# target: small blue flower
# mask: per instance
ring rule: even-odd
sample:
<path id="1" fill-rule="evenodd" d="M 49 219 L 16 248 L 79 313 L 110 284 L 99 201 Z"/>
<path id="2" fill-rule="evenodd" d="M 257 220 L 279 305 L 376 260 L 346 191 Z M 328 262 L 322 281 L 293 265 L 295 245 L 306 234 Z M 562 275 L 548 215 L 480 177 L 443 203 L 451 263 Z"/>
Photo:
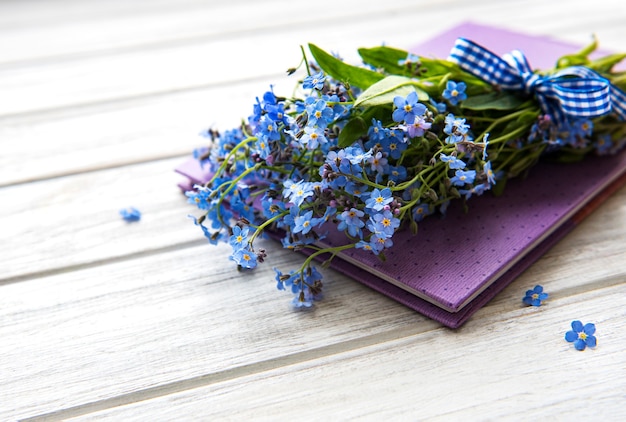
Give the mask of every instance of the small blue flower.
<path id="1" fill-rule="evenodd" d="M 438 103 L 431 98 L 430 101 L 431 104 L 436 108 L 438 113 L 441 114 L 446 112 L 447 108 L 446 104 L 442 102 L 443 103 Z"/>
<path id="2" fill-rule="evenodd" d="M 364 216 L 364 212 L 359 210 L 355 208 L 351 208 L 350 210 L 344 210 L 341 214 L 337 215 L 337 218 L 340 222 L 337 228 L 341 231 L 348 230 L 348 234 L 353 237 L 360 236 L 361 234 L 361 228 L 365 226 L 365 222 L 360 219 Z"/>
<path id="3" fill-rule="evenodd" d="M 269 140 L 280 140 L 280 134 L 278 124 L 274 121 L 267 115 L 263 115 L 265 116 L 261 117 L 259 129 L 259 135 L 263 136 Z"/>
<path id="4" fill-rule="evenodd" d="M 133 207 L 128 207 L 130 208 L 123 209 L 119 211 L 119 213 L 125 221 L 130 222 L 136 222 L 140 220 L 141 216 L 141 215 L 140 211 Z"/>
<path id="5" fill-rule="evenodd" d="M 312 127 L 308 126 L 304 128 L 304 134 L 300 139 L 300 143 L 305 146 L 309 149 L 313 150 L 317 148 L 321 144 L 326 144 L 328 141 L 326 137 L 323 129 L 319 127 Z"/>
<path id="6" fill-rule="evenodd" d="M 450 179 L 451 183 L 455 186 L 463 186 L 467 184 L 473 184 L 476 174 L 476 170 L 470 170 L 466 171 L 458 169 L 455 173 L 455 176 Z"/>
<path id="7" fill-rule="evenodd" d="M 370 156 L 368 160 L 368 163 L 372 172 L 376 172 L 380 174 L 384 173 L 385 166 L 387 166 L 388 162 L 387 158 L 384 157 L 381 150 L 374 155 Z"/>
<path id="8" fill-rule="evenodd" d="M 324 87 L 325 76 L 322 71 L 317 73 L 306 77 L 303 81 L 303 85 L 302 85 L 304 89 L 315 89 L 320 90 Z"/>
<path id="9" fill-rule="evenodd" d="M 489 161 L 485 163 L 483 167 L 483 171 L 485 175 L 487 178 L 488 183 L 491 185 L 495 185 L 496 183 L 496 178 L 491 166 L 491 161 Z"/>
<path id="10" fill-rule="evenodd" d="M 232 228 L 233 233 L 229 240 L 230 245 L 236 250 L 239 249 L 244 248 L 246 243 L 248 239 L 249 227 L 242 228 L 238 226 Z"/>
<path id="11" fill-rule="evenodd" d="M 312 183 L 301 180 L 295 183 L 291 180 L 286 180 L 284 184 L 283 195 L 284 197 L 289 199 L 289 201 L 299 207 L 303 202 L 307 198 L 314 195 L 313 189 L 313 185 Z"/>
<path id="12" fill-rule="evenodd" d="M 309 211 L 304 214 L 300 216 L 296 216 L 294 219 L 295 226 L 291 229 L 293 233 L 301 233 L 305 235 L 310 231 L 315 224 L 317 224 L 317 219 L 312 219 L 313 211 Z"/>
<path id="13" fill-rule="evenodd" d="M 415 222 L 419 222 L 423 220 L 426 216 L 430 214 L 430 208 L 428 204 L 421 204 L 413 208 L 412 213 L 413 219 Z"/>
<path id="14" fill-rule="evenodd" d="M 443 97 L 449 101 L 453 105 L 457 105 L 461 101 L 467 99 L 467 95 L 465 93 L 466 87 L 466 83 L 462 82 L 457 83 L 453 81 L 448 81 L 445 89 L 443 93 Z"/>
<path id="15" fill-rule="evenodd" d="M 576 320 L 571 323 L 572 330 L 565 333 L 565 340 L 569 342 L 573 342 L 576 349 L 580 351 L 584 350 L 587 346 L 590 347 L 595 347 L 597 343 L 597 339 L 594 335 L 596 329 L 594 323 L 588 323 L 584 325 L 584 327 L 580 320 Z"/>
<path id="16" fill-rule="evenodd" d="M 543 292 L 543 287 L 540 285 L 536 285 L 532 290 L 528 290 L 524 298 L 523 299 L 523 303 L 530 306 L 531 305 L 536 307 L 541 306 L 542 302 L 548 298 L 548 294 Z"/>
<path id="17" fill-rule="evenodd" d="M 400 225 L 400 220 L 393 216 L 392 212 L 388 210 L 384 210 L 383 212 L 375 214 L 370 218 L 370 222 L 368 224 L 368 228 L 372 233 L 379 232 L 383 232 L 388 235 L 393 235 L 395 231 Z"/>
<path id="18" fill-rule="evenodd" d="M 229 258 L 234 261 L 243 268 L 251 269 L 257 267 L 257 255 L 248 249 L 243 248 L 235 251 Z"/>
<path id="19" fill-rule="evenodd" d="M 373 190 L 369 198 L 366 202 L 366 207 L 373 210 L 377 211 L 381 211 L 386 205 L 390 204 L 393 200 L 392 191 L 388 188 L 381 189 L 383 190 L 375 189 Z"/>
<path id="20" fill-rule="evenodd" d="M 463 169 L 466 167 L 466 163 L 464 161 L 460 160 L 454 156 L 448 156 L 445 154 L 441 153 L 440 156 L 440 161 L 448 163 L 449 169 Z"/>
<path id="21" fill-rule="evenodd" d="M 378 142 L 384 139 L 385 137 L 385 129 L 382 124 L 382 122 L 373 118 L 372 120 L 372 124 L 368 130 L 368 135 L 370 139 L 376 142 Z"/>
<path id="22" fill-rule="evenodd" d="M 328 124 L 332 121 L 334 115 L 333 110 L 329 108 L 324 100 L 318 100 L 313 103 L 307 106 L 306 109 L 308 117 L 307 126 L 316 126 L 320 128 L 326 128 Z"/>
<path id="23" fill-rule="evenodd" d="M 379 254 L 379 251 L 373 247 L 371 242 L 362 240 L 357 243 L 356 242 L 355 248 L 364 250 L 369 251 L 377 255 Z"/>
<path id="24" fill-rule="evenodd" d="M 406 98 L 400 96 L 396 96 L 393 101 L 396 108 L 392 115 L 393 120 L 396 122 L 405 122 L 411 125 L 414 121 L 416 116 L 425 114 L 426 108 L 422 103 L 418 103 L 418 96 L 416 92 L 410 92 Z"/>
<path id="25" fill-rule="evenodd" d="M 445 118 L 444 122 L 445 124 L 444 130 L 443 130 L 445 134 L 449 135 L 445 140 L 448 144 L 460 142 L 466 140 L 470 126 L 467 124 L 465 119 L 456 117 L 450 112 Z"/>

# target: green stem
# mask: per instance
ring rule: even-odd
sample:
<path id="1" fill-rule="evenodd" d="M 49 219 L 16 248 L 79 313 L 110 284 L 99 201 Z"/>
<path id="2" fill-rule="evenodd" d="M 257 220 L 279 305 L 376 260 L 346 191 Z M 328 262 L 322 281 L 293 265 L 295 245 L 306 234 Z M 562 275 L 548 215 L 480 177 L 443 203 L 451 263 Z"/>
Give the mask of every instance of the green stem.
<path id="1" fill-rule="evenodd" d="M 224 160 L 218 169 L 213 175 L 209 181 L 205 183 L 206 187 L 210 186 L 215 180 L 224 170 L 229 164 L 230 159 L 236 154 L 238 150 L 242 148 L 249 143 L 257 140 L 257 137 L 248 137 L 235 146 L 224 158 Z"/>
<path id="2" fill-rule="evenodd" d="M 305 270 L 310 264 L 313 259 L 322 254 L 327 253 L 331 253 L 331 260 L 335 256 L 340 252 L 344 250 L 351 249 L 355 247 L 357 243 L 351 243 L 353 244 L 348 244 L 340 246 L 335 247 L 331 247 L 320 249 L 308 256 L 301 267 L 299 271 L 302 277 Z"/>

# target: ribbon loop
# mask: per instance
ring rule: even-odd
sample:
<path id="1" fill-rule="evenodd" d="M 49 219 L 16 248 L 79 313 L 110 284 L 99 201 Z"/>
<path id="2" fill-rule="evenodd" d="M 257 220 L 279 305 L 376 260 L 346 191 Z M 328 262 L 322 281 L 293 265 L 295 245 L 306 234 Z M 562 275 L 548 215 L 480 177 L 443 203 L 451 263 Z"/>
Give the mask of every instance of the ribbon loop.
<path id="1" fill-rule="evenodd" d="M 450 54 L 449 60 L 457 64 L 464 70 L 493 85 L 509 90 L 521 90 L 530 95 L 535 95 L 543 112 L 560 123 L 564 123 L 568 117 L 575 118 L 592 118 L 613 112 L 622 120 L 626 119 L 626 93 L 614 86 L 605 78 L 593 70 L 580 66 L 563 69 L 552 75 L 544 76 L 533 72 L 526 58 L 521 51 L 515 50 L 501 57 L 473 42 L 463 38 L 458 38 Z"/>

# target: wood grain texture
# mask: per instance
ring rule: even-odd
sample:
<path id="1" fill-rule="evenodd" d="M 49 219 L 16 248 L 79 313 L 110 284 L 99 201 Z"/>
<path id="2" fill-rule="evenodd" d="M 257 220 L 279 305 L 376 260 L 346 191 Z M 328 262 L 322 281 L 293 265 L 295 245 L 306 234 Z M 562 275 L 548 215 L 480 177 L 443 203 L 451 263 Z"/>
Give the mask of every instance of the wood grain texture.
<path id="1" fill-rule="evenodd" d="M 172 170 L 204 141 L 196 134 L 209 126 L 228 129 L 249 113 L 253 99 L 274 83 L 276 92 L 291 92 L 294 80 L 283 73 L 300 60 L 299 44 L 311 41 L 354 61 L 356 47 L 384 43 L 406 48 L 463 20 L 492 24 L 585 44 L 595 32 L 605 49 L 626 50 L 626 3 L 620 0 L 553 2 L 530 0 L 512 2 L 444 0 L 377 2 L 321 0 L 312 5 L 286 1 L 128 0 L 9 0 L 0 2 L 0 362 L 0 420 L 289 420 L 382 420 L 626 420 L 626 341 L 623 334 L 626 310 L 626 187 L 620 190 L 459 330 L 449 330 L 331 270 L 325 271 L 326 297 L 312 312 L 293 312 L 287 295 L 276 291 L 272 267 L 296 268 L 304 259 L 267 240 L 268 262 L 252 273 L 238 273 L 228 260 L 229 246 L 210 247 L 186 215 L 195 212 L 175 186 L 180 179 Z M 562 337 L 573 319 L 597 323 L 599 344 L 595 349 L 577 353 Z M 542 284 L 551 297 L 542 308 L 523 307 L 521 297 L 536 284 Z M 119 208 L 136 205 L 144 214 L 140 223 L 126 224 L 117 215 Z"/>
<path id="2" fill-rule="evenodd" d="M 320 415 L 331 415 L 336 420 L 457 420 L 465 418 L 527 420 L 548 418 L 558 420 L 622 420 L 626 415 L 626 380 L 623 369 L 626 364 L 622 338 L 624 310 L 619 301 L 626 295 L 626 286 L 621 285 L 613 288 L 597 290 L 586 298 L 585 303 L 555 298 L 550 301 L 550 311 L 540 312 L 527 308 L 500 313 L 498 318 L 481 318 L 479 324 L 471 323 L 456 332 L 436 330 L 366 346 L 346 352 L 207 386 L 101 412 L 87 417 L 108 420 L 141 420 L 143 414 L 157 412 L 166 419 L 202 417 L 209 419 L 315 419 Z M 612 316 L 597 322 L 599 343 L 596 349 L 577 353 L 562 337 L 571 327 L 561 319 L 563 314 L 571 314 L 588 321 L 605 312 L 609 302 Z"/>

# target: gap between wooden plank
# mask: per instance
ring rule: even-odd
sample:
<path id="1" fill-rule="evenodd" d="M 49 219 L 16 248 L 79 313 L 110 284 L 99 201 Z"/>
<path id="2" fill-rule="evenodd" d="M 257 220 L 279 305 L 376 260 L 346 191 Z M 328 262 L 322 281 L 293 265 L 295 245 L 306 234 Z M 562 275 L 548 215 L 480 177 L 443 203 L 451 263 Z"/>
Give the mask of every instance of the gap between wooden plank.
<path id="1" fill-rule="evenodd" d="M 614 370 L 624 362 L 619 343 L 620 339 L 618 305 L 615 301 L 623 295 L 625 286 L 623 282 L 587 292 L 586 297 L 553 299 L 549 307 L 537 312 L 530 308 L 511 310 L 477 318 L 458 330 L 433 329 L 419 332 L 403 328 L 302 353 L 298 353 L 240 368 L 172 383 L 100 401 L 64 409 L 24 419 L 28 421 L 61 420 L 83 416 L 102 417 L 110 411 L 109 417 L 129 416 L 138 408 L 164 408 L 177 413 L 169 396 L 190 397 L 193 401 L 183 401 L 183 405 L 190 403 L 191 411 L 187 408 L 180 413 L 180 417 L 198 416 L 202 410 L 215 412 L 214 417 L 219 417 L 219 403 L 228 408 L 220 411 L 232 416 L 238 412 L 249 414 L 270 410 L 282 392 L 299 390 L 294 383 L 308 379 L 307 392 L 312 387 L 321 403 L 332 403 L 331 397 L 337 390 L 325 388 L 326 384 L 335 386 L 344 384 L 343 377 L 358 378 L 359 369 L 378 365 L 377 378 L 386 373 L 384 361 L 404 365 L 405 371 L 395 370 L 387 375 L 401 384 L 420 382 L 419 377 L 411 375 L 411 369 L 421 368 L 420 375 L 436 376 L 428 360 L 436 361 L 442 377 L 457 378 L 447 368 L 447 362 L 477 361 L 488 360 L 488 353 L 480 353 L 477 348 L 493 347 L 496 353 L 504 351 L 507 357 L 518 357 L 517 367 L 508 359 L 495 358 L 490 372 L 495 374 L 507 372 L 507 367 L 497 366 L 506 363 L 510 376 L 491 380 L 504 386 L 526 379 L 537 370 L 554 371 L 569 373 L 569 367 L 576 365 L 581 355 L 559 336 L 569 329 L 569 320 L 562 318 L 576 310 L 580 318 L 594 311 L 609 310 L 614 312 L 594 315 L 600 338 L 598 349 L 584 352 L 595 356 L 584 356 L 599 364 L 601 359 L 610 359 L 600 367 L 612 368 L 612 378 L 578 380 L 572 388 L 565 387 L 560 379 L 550 379 L 565 388 L 559 400 L 574 401 L 590 392 L 580 386 L 593 382 L 604 391 L 615 390 L 617 380 L 623 379 Z M 468 397 L 456 406 L 418 405 L 432 417 L 455 414 L 460 418 L 468 411 L 483 415 L 486 407 L 514 414 L 533 407 L 524 401 L 511 410 L 506 404 L 499 405 L 495 397 L 505 401 L 525 392 L 513 391 L 509 394 L 501 386 L 490 395 L 489 383 L 485 383 L 478 403 L 468 404 L 474 401 Z M 370 417 L 378 412 L 399 416 L 407 408 L 416 405 L 401 394 L 392 405 L 367 410 L 343 409 L 350 414 L 366 412 Z M 476 364 L 465 367 L 466 377 L 474 376 L 480 378 L 483 365 Z M 246 395 L 260 399 L 243 406 L 237 396 Z M 510 342 L 502 343 L 499 336 L 513 326 L 517 329 L 509 334 Z M 420 395 L 436 402 L 445 400 L 423 390 Z M 526 332 L 535 332 L 535 343 L 526 341 Z M 327 374 L 323 380 L 312 373 L 323 368 Z M 549 344 L 551 350 L 538 350 L 536 343 Z M 541 389 L 546 387 L 538 377 L 533 388 Z M 336 417 L 340 403 L 328 406 Z M 452 395 L 471 389 L 458 385 Z M 260 404 L 263 390 L 267 396 L 267 405 Z M 390 385 L 383 397 L 398 388 Z M 326 405 L 310 410 L 323 413 Z M 445 389 L 446 382 L 440 382 L 435 389 Z M 613 299 L 612 306 L 605 305 L 605 298 Z M 604 409 L 593 409 L 587 408 L 596 414 Z M 613 411 L 618 402 L 614 401 L 610 404 Z M 535 366 L 524 369 L 532 360 Z M 407 356 L 415 356 L 411 363 Z M 574 398 L 567 391 L 578 394 Z M 207 401 L 215 405 L 208 408 Z M 308 412 L 295 410 L 302 415 Z M 482 378 L 491 378 L 483 373 Z M 596 367 L 594 373 L 602 371 Z"/>
<path id="2" fill-rule="evenodd" d="M 63 420 L 121 406 L 135 403 L 207 386 L 239 378 L 246 377 L 309 361 L 344 353 L 359 349 L 406 338 L 412 336 L 448 330 L 442 327 L 432 328 L 425 331 L 418 325 L 414 327 L 403 327 L 343 342 L 282 356 L 256 363 L 237 367 L 227 370 L 204 375 L 175 382 L 168 383 L 99 401 L 85 404 L 23 419 L 20 421 L 46 421 Z"/>
<path id="3" fill-rule="evenodd" d="M 83 18 L 61 21 L 53 26 L 43 26 L 47 36 L 56 42 L 43 51 L 40 41 L 37 45 L 23 35 L 20 43 L 20 35 L 34 33 L 43 30 L 38 25 L 29 30 L 25 24 L 16 31 L 5 30 L 4 38 L 10 40 L 4 47 L 22 46 L 18 49 L 1 52 L 0 68 L 30 65 L 35 65 L 144 50 L 184 46 L 216 39 L 240 38 L 262 33 L 282 32 L 293 29 L 310 28 L 321 25 L 344 25 L 349 20 L 364 21 L 396 16 L 409 10 L 412 4 L 411 0 L 403 0 L 392 5 L 383 5 L 379 3 L 364 3 L 357 0 L 349 0 L 334 8 L 334 13 L 328 14 L 328 5 L 333 1 L 319 2 L 305 13 L 301 13 L 301 6 L 289 1 L 253 2 L 244 7 L 232 2 L 217 5 L 186 8 L 173 2 L 173 9 L 162 12 L 149 7 L 142 13 L 136 13 L 133 20 L 127 15 L 113 15 L 106 20 L 99 16 L 91 22 Z M 425 13 L 437 12 L 446 4 L 455 4 L 454 0 L 420 4 L 420 12 Z M 72 27 L 75 33 L 89 31 L 87 36 L 70 39 Z M 26 55 L 31 48 L 44 54 L 30 57 Z M 465 6 L 457 2 L 455 9 Z M 279 14 L 274 12 L 281 9 Z"/>

